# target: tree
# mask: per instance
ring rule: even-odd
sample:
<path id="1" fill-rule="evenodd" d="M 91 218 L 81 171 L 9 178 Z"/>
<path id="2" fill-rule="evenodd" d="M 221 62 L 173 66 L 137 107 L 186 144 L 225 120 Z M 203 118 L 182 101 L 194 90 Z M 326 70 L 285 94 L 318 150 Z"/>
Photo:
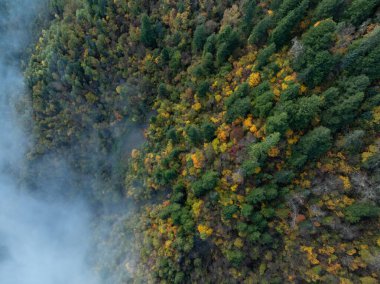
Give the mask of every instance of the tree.
<path id="1" fill-rule="evenodd" d="M 298 6 L 300 5 L 301 0 L 283 0 L 283 1 L 280 6 L 279 5 L 277 19 L 281 19 Z"/>
<path id="2" fill-rule="evenodd" d="M 251 105 L 251 101 L 249 95 L 250 89 L 248 83 L 244 83 L 239 86 L 239 87 L 226 101 L 227 112 L 226 115 L 227 122 L 231 123 L 232 122 L 237 118 L 241 117 L 243 118 L 250 112 L 251 108 L 250 103 Z"/>
<path id="3" fill-rule="evenodd" d="M 219 174 L 213 171 L 207 171 L 201 178 L 201 179 L 194 182 L 192 186 L 192 190 L 195 196 L 198 197 L 204 196 L 204 195 L 212 190 L 216 187 L 218 180 Z"/>
<path id="4" fill-rule="evenodd" d="M 198 128 L 199 127 L 194 126 L 190 126 L 186 129 L 186 133 L 189 138 L 191 143 L 196 146 L 197 145 L 199 145 L 202 141 L 202 137 L 201 133 Z"/>
<path id="5" fill-rule="evenodd" d="M 359 25 L 360 24 L 365 20 L 372 14 L 379 2 L 378 0 L 353 0 L 346 13 L 346 17 L 355 25 Z"/>
<path id="6" fill-rule="evenodd" d="M 201 127 L 204 138 L 205 141 L 208 142 L 212 141 L 215 137 L 216 126 L 210 122 L 204 122 Z"/>
<path id="7" fill-rule="evenodd" d="M 260 21 L 260 22 L 255 25 L 248 39 L 248 43 L 253 45 L 253 44 L 257 45 L 262 44 L 266 41 L 268 34 L 268 30 L 272 27 L 273 23 L 273 17 L 269 15 L 265 17 Z"/>
<path id="8" fill-rule="evenodd" d="M 311 27 L 308 31 L 303 34 L 302 39 L 302 44 L 306 47 L 310 49 L 314 52 L 325 50 L 330 48 L 334 42 L 336 26 L 336 24 L 332 19 L 328 19 L 322 21 L 316 26 Z"/>
<path id="9" fill-rule="evenodd" d="M 344 137 L 342 146 L 344 150 L 348 151 L 351 153 L 359 153 L 363 149 L 364 143 L 363 139 L 365 138 L 365 131 L 361 130 L 355 130 L 352 132 L 350 132 L 346 135 Z"/>
<path id="10" fill-rule="evenodd" d="M 266 124 L 266 133 L 269 134 L 276 132 L 281 133 L 279 134 L 284 134 L 288 128 L 289 127 L 288 122 L 288 114 L 285 112 L 280 112 L 282 113 L 277 113 L 272 116 L 268 117 Z"/>
<path id="11" fill-rule="evenodd" d="M 315 54 L 314 58 L 309 60 L 307 68 L 303 70 L 299 76 L 310 88 L 314 87 L 320 84 L 333 69 L 334 65 L 336 65 L 337 59 L 335 56 L 328 51 L 324 50 Z"/>
<path id="12" fill-rule="evenodd" d="M 266 118 L 273 107 L 275 95 L 270 91 L 267 91 L 255 98 L 253 102 L 253 113 L 259 117 L 262 118 Z"/>
<path id="13" fill-rule="evenodd" d="M 246 174 L 250 174 L 257 168 L 263 166 L 268 157 L 268 153 L 270 149 L 274 147 L 279 143 L 280 139 L 280 133 L 276 132 L 269 135 L 262 141 L 258 143 L 253 143 L 253 144 L 249 146 L 248 154 L 248 158 L 243 165 L 244 171 L 245 169 Z"/>
<path id="14" fill-rule="evenodd" d="M 156 35 L 155 30 L 152 25 L 150 19 L 148 15 L 144 14 L 143 13 L 141 20 L 141 34 L 140 39 L 143 44 L 147 47 L 151 47 L 152 48 L 156 46 Z"/>
<path id="15" fill-rule="evenodd" d="M 244 13 L 242 19 L 241 26 L 243 31 L 247 36 L 250 33 L 253 25 L 254 19 L 255 14 L 257 6 L 255 2 L 248 0 L 246 0 L 244 3 Z"/>
<path id="16" fill-rule="evenodd" d="M 313 22 L 314 22 L 331 17 L 335 19 L 339 13 L 340 8 L 344 5 L 344 0 L 322 0 L 318 5 L 314 12 Z"/>
<path id="17" fill-rule="evenodd" d="M 344 211 L 345 219 L 351 223 L 356 223 L 365 218 L 374 218 L 380 215 L 380 207 L 377 206 L 370 203 L 355 203 L 355 204 L 348 206 Z"/>
<path id="18" fill-rule="evenodd" d="M 240 42 L 238 34 L 235 30 L 233 30 L 231 26 L 225 26 L 219 33 L 217 39 L 217 51 L 216 56 L 217 64 L 220 66 L 225 64 L 228 58 L 234 51 L 239 45 Z"/>
<path id="19" fill-rule="evenodd" d="M 205 98 L 207 94 L 210 90 L 210 85 L 208 81 L 202 81 L 199 85 L 197 89 L 197 93 L 200 99 L 201 98 Z"/>
<path id="20" fill-rule="evenodd" d="M 285 108 L 284 108 L 289 115 L 289 124 L 292 129 L 297 129 L 301 130 L 307 128 L 312 120 L 316 118 L 320 111 L 320 109 L 323 103 L 322 99 L 315 95 L 308 97 L 303 97 L 294 102 L 287 103 Z"/>
<path id="21" fill-rule="evenodd" d="M 192 43 L 193 50 L 195 53 L 201 51 L 203 48 L 206 42 L 207 38 L 207 33 L 205 28 L 204 25 L 199 25 L 195 30 Z"/>
<path id="22" fill-rule="evenodd" d="M 378 66 L 380 59 L 379 60 L 380 48 L 380 29 L 376 28 L 366 37 L 362 39 L 357 40 L 350 46 L 349 51 L 343 59 L 342 61 L 341 68 L 347 70 L 351 74 L 355 75 L 364 74 L 368 76 L 372 80 L 377 80 L 380 76 L 380 72 Z"/>
<path id="23" fill-rule="evenodd" d="M 281 48 L 290 38 L 293 29 L 301 20 L 309 5 L 309 0 L 303 0 L 298 7 L 293 10 L 290 12 L 281 20 L 273 31 L 270 38 L 271 42 L 275 43 L 277 48 Z"/>
<path id="24" fill-rule="evenodd" d="M 207 38 L 207 39 L 203 49 L 203 55 L 209 53 L 213 55 L 217 54 L 216 53 L 217 37 L 214 33 Z"/>
<path id="25" fill-rule="evenodd" d="M 256 70 L 259 70 L 263 68 L 268 62 L 270 57 L 275 53 L 276 49 L 276 45 L 273 43 L 268 46 L 260 50 L 258 53 L 256 61 Z"/>
<path id="26" fill-rule="evenodd" d="M 322 124 L 330 128 L 335 131 L 346 125 L 347 125 L 353 121 L 357 114 L 357 112 L 364 98 L 364 93 L 361 92 L 349 97 L 338 104 L 329 108 L 323 113 L 322 118 Z"/>
<path id="27" fill-rule="evenodd" d="M 290 162 L 294 167 L 299 168 L 303 166 L 308 160 L 313 161 L 319 158 L 320 156 L 328 151 L 332 145 L 331 130 L 325 127 L 321 126 L 310 131 L 300 139 L 299 143 L 294 147 L 293 155 L 291 157 Z"/>

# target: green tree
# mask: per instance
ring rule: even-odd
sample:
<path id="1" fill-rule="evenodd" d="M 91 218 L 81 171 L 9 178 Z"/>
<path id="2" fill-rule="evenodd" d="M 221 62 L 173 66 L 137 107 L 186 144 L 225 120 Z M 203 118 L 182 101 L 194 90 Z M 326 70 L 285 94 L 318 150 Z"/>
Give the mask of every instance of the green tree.
<path id="1" fill-rule="evenodd" d="M 272 116 L 268 117 L 267 121 L 266 122 L 266 133 L 269 134 L 276 132 L 281 133 L 279 134 L 284 134 L 289 127 L 288 119 L 288 115 L 286 112 L 282 112 L 280 113 L 276 113 Z"/>
<path id="2" fill-rule="evenodd" d="M 314 22 L 331 17 L 335 19 L 338 15 L 341 8 L 342 8 L 344 4 L 344 0 L 322 0 L 318 5 L 314 12 L 313 22 L 314 20 Z"/>
<path id="3" fill-rule="evenodd" d="M 204 196 L 205 194 L 209 192 L 215 188 L 218 182 L 218 177 L 219 177 L 218 173 L 217 173 L 213 171 L 207 171 L 200 179 L 194 182 L 192 186 L 192 190 L 195 196 L 198 197 Z"/>
<path id="4" fill-rule="evenodd" d="M 353 0 L 351 4 L 348 8 L 346 13 L 346 17 L 355 25 L 359 25 L 369 17 L 371 16 L 371 15 L 374 11 L 376 7 L 380 3 L 379 0 Z"/>
<path id="5" fill-rule="evenodd" d="M 355 203 L 355 204 L 348 206 L 344 211 L 345 219 L 351 223 L 356 223 L 360 221 L 361 219 L 378 217 L 380 213 L 380 208 L 377 206 L 370 203 Z"/>
<path id="6" fill-rule="evenodd" d="M 290 162 L 294 167 L 299 168 L 303 166 L 308 160 L 313 161 L 317 159 L 322 155 L 328 151 L 332 145 L 332 141 L 331 130 L 325 127 L 321 126 L 310 131 L 300 139 L 299 143 L 294 147 Z"/>
<path id="7" fill-rule="evenodd" d="M 140 39 L 143 44 L 147 47 L 152 47 L 152 48 L 156 46 L 156 33 L 154 28 L 151 23 L 151 21 L 148 15 L 144 14 L 143 14 L 141 18 L 141 34 Z"/>
<path id="8" fill-rule="evenodd" d="M 303 0 L 295 9 L 290 12 L 278 23 L 276 27 L 271 34 L 270 41 L 275 43 L 277 48 L 282 47 L 290 38 L 293 29 L 301 20 L 307 10 L 309 6 L 309 0 Z"/>
<path id="9" fill-rule="evenodd" d="M 255 25 L 248 39 L 248 43 L 254 45 L 252 44 L 258 45 L 263 44 L 266 40 L 268 36 L 268 31 L 272 26 L 274 21 L 272 16 L 269 15 L 265 17 Z"/>
<path id="10" fill-rule="evenodd" d="M 262 69 L 268 62 L 270 57 L 275 53 L 276 49 L 276 45 L 273 43 L 268 46 L 264 48 L 260 49 L 257 55 L 256 64 L 255 68 L 258 70 Z"/>
<path id="11" fill-rule="evenodd" d="M 240 42 L 238 33 L 234 30 L 233 30 L 231 26 L 226 26 L 219 32 L 217 40 L 217 47 L 216 60 L 218 65 L 220 66 L 225 64 L 228 58 L 234 51 L 239 45 Z"/>
<path id="12" fill-rule="evenodd" d="M 205 28 L 204 25 L 200 25 L 195 29 L 192 44 L 193 50 L 195 53 L 200 51 L 204 49 L 203 48 L 206 42 L 208 36 Z"/>
<path id="13" fill-rule="evenodd" d="M 292 129 L 302 130 L 308 127 L 312 120 L 316 118 L 318 115 L 322 106 L 323 102 L 321 98 L 315 95 L 308 97 L 303 97 L 294 102 L 290 102 L 286 104 L 285 110 L 289 115 L 289 124 Z"/>

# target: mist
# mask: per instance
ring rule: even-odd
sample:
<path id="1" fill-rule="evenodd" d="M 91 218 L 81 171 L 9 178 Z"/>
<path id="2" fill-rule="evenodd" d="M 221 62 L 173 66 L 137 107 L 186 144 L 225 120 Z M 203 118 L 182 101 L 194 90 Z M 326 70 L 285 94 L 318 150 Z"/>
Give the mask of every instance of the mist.
<path id="1" fill-rule="evenodd" d="M 24 121 L 31 121 L 31 114 L 27 105 L 23 102 L 21 111 L 15 107 L 27 97 L 20 61 L 21 55 L 33 37 L 31 26 L 39 11 L 43 10 L 47 3 L 39 0 L 0 0 L 0 283 L 7 284 L 84 284 L 99 283 L 89 263 L 89 256 L 91 252 L 91 212 L 85 201 L 79 198 L 64 198 L 62 193 L 69 191 L 67 180 L 71 180 L 74 176 L 69 167 L 62 167 L 59 174 L 55 175 L 46 174 L 50 176 L 48 180 L 35 182 L 39 187 L 33 191 L 41 194 L 32 194 L 30 189 L 21 182 L 23 171 L 27 170 L 25 157 L 30 148 L 32 139 L 24 129 Z M 56 180 L 54 176 L 61 176 Z"/>

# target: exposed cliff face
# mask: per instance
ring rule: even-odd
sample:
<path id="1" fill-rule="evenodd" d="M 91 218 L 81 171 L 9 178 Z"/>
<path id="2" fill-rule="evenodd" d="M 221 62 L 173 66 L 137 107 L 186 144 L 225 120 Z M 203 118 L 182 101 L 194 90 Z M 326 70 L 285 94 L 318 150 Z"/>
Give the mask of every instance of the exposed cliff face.
<path id="1" fill-rule="evenodd" d="M 86 177 L 85 182 L 77 181 L 96 204 L 122 204 L 110 215 L 115 221 L 104 247 L 121 251 L 114 261 L 99 263 L 99 269 L 106 274 L 114 274 L 114 282 L 140 281 L 171 283 L 197 282 L 262 283 L 326 282 L 331 283 L 375 283 L 379 278 L 379 128 L 380 121 L 379 68 L 380 32 L 377 0 L 341 0 L 183 1 L 52 1 L 52 13 L 56 15 L 36 45 L 26 72 L 31 95 L 37 142 L 31 154 L 34 159 L 51 152 L 68 158 L 69 164 Z M 135 204 L 136 212 L 128 218 L 122 210 L 124 202 Z M 131 151 L 130 144 L 143 142 L 141 127 L 147 142 Z M 138 252 L 138 264 L 128 261 Z M 140 127 L 148 119 L 148 126 Z"/>

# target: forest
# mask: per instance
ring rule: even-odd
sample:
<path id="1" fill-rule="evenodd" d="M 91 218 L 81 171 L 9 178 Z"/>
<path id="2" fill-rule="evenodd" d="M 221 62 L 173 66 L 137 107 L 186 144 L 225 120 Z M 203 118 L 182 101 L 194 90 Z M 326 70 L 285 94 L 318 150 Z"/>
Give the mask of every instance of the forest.
<path id="1" fill-rule="evenodd" d="M 25 56 L 24 71 L 32 109 L 34 144 L 28 155 L 29 175 L 40 175 L 39 171 L 50 171 L 36 166 L 42 158 L 51 155 L 63 158 L 81 177 L 72 181 L 98 211 L 99 219 L 106 218 L 110 225 L 97 244 L 110 255 L 99 257 L 95 265 L 100 275 L 112 275 L 112 283 L 304 283 L 377 284 L 380 280 L 380 0 L 51 0 L 46 12 L 34 21 L 35 39 Z"/>

